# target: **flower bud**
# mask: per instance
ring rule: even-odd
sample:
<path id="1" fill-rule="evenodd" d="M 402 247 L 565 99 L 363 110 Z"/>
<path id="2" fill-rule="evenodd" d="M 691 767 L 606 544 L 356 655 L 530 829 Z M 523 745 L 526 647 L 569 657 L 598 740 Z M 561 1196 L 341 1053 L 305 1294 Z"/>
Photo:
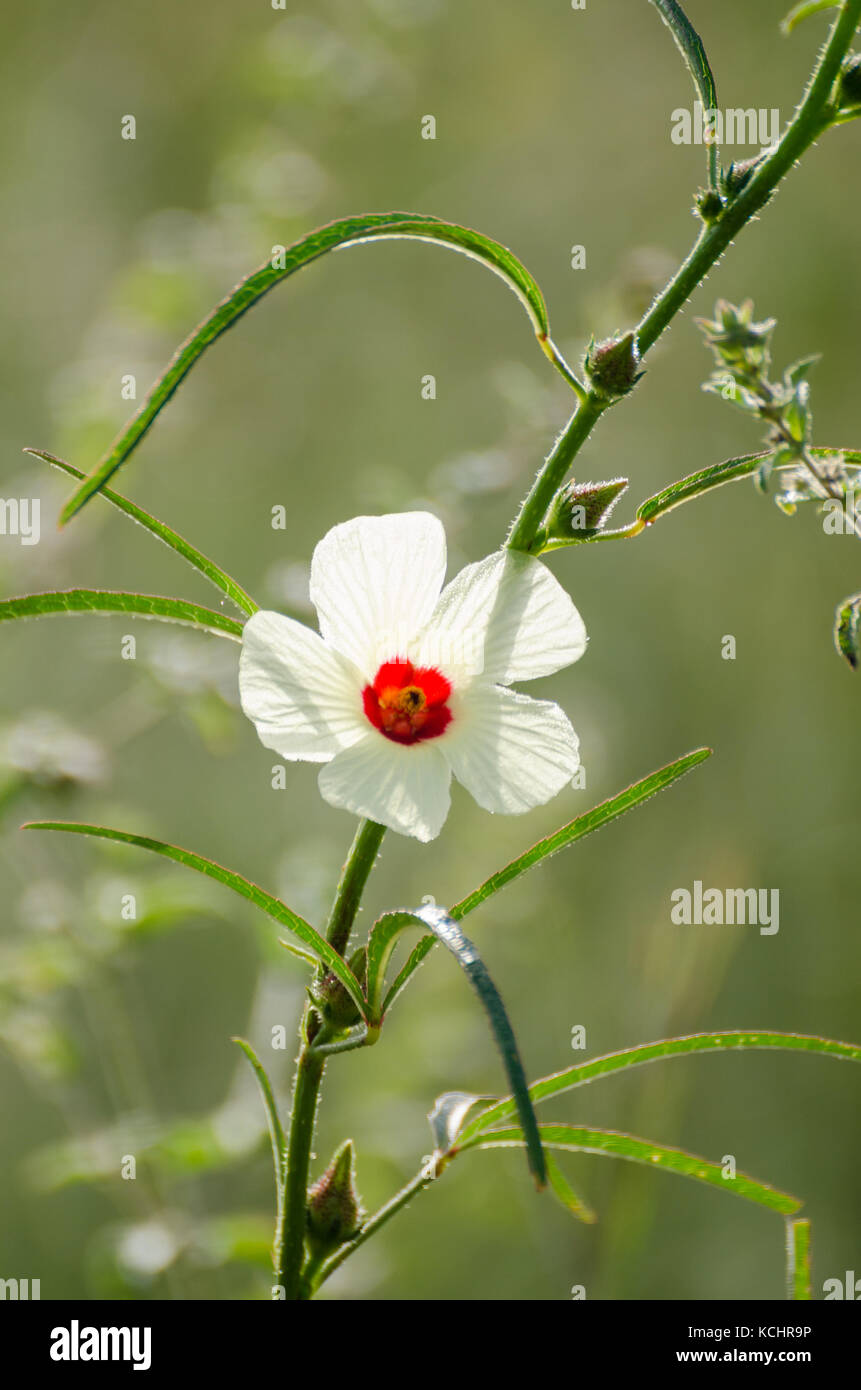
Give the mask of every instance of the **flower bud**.
<path id="1" fill-rule="evenodd" d="M 861 54 L 851 54 L 845 61 L 842 68 L 838 89 L 840 106 L 856 106 L 861 104 Z"/>
<path id="2" fill-rule="evenodd" d="M 324 1256 L 354 1237 L 360 1229 L 365 1216 L 354 1182 L 354 1153 L 352 1141 L 347 1139 L 337 1150 L 323 1176 L 309 1188 L 307 1208 L 307 1228 L 308 1242 L 313 1254 Z"/>
<path id="3" fill-rule="evenodd" d="M 594 390 L 607 400 L 614 400 L 628 393 L 644 374 L 638 370 L 640 359 L 639 352 L 634 333 L 630 332 L 621 337 L 607 339 L 598 344 L 591 343 L 585 358 L 584 369 Z"/>
<path id="4" fill-rule="evenodd" d="M 700 189 L 695 198 L 695 210 L 704 223 L 711 224 L 718 221 L 724 209 L 724 200 L 716 190 L 710 189 Z"/>
<path id="5" fill-rule="evenodd" d="M 732 161 L 722 172 L 720 178 L 721 191 L 728 200 L 736 196 L 745 188 L 753 174 L 765 157 L 762 153 L 743 161 Z"/>
<path id="6" fill-rule="evenodd" d="M 603 528 L 618 499 L 629 485 L 627 479 L 618 478 L 606 481 L 576 483 L 574 479 L 561 488 L 551 505 L 545 528 L 548 539 L 588 539 Z"/>
<path id="7" fill-rule="evenodd" d="M 331 972 L 327 972 L 322 978 L 315 981 L 310 990 L 311 997 L 326 1023 L 335 1029 L 346 1029 L 357 1025 L 362 1019 L 354 1001 L 338 977 Z M 367 966 L 367 952 L 365 947 L 359 947 L 350 957 L 348 962 L 350 969 L 364 988 Z"/>

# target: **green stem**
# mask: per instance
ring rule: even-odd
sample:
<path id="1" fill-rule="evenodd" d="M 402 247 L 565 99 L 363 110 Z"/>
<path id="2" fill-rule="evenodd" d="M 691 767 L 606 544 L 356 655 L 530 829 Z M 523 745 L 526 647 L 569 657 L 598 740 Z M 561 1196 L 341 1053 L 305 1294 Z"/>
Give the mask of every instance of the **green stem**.
<path id="1" fill-rule="evenodd" d="M 309 1296 L 310 1283 L 302 1275 L 308 1182 L 313 1135 L 320 1089 L 327 1058 L 331 1053 L 362 1045 L 365 1038 L 345 1040 L 344 1046 L 324 1043 L 324 1033 L 318 1033 L 319 1049 L 308 1038 L 308 1029 L 315 1012 L 309 1005 L 305 1011 L 300 1028 L 301 1046 L 295 1074 L 284 1189 L 275 1238 L 275 1262 L 276 1282 L 284 1287 L 286 1301 L 296 1301 Z M 377 858 L 386 827 L 363 819 L 359 824 L 339 881 L 326 928 L 327 939 L 340 954 L 344 954 L 367 880 Z"/>
<path id="2" fill-rule="evenodd" d="M 847 0 L 832 29 L 802 101 L 777 147 L 766 157 L 741 192 L 728 202 L 717 222 L 704 226 L 692 250 L 636 328 L 636 341 L 641 358 L 651 348 L 740 231 L 768 201 L 777 186 L 798 159 L 831 124 L 836 114 L 827 103 L 861 17 L 861 0 Z M 590 391 L 580 404 L 544 464 L 513 525 L 506 544 L 511 548 L 526 551 L 532 550 L 548 508 L 573 461 L 609 402 Z"/>
<path id="3" fill-rule="evenodd" d="M 590 391 L 580 404 L 548 456 L 510 531 L 506 544 L 511 549 L 529 551 L 533 545 L 553 497 L 565 478 L 570 466 L 608 403 Z"/>
<path id="4" fill-rule="evenodd" d="M 376 860 L 385 831 L 385 827 L 371 820 L 361 820 L 341 876 L 326 928 L 327 939 L 340 954 L 344 954 L 367 880 Z"/>
<path id="5" fill-rule="evenodd" d="M 304 1252 L 308 1176 L 314 1127 L 319 1094 L 326 1058 L 315 1052 L 312 1044 L 304 1043 L 297 1063 L 287 1155 L 287 1165 L 284 1195 L 275 1245 L 276 1282 L 284 1287 L 286 1301 L 297 1301 L 301 1296 L 301 1274 Z"/>
<path id="6" fill-rule="evenodd" d="M 644 317 L 637 329 L 637 341 L 641 355 L 645 354 L 657 340 L 690 295 L 702 281 L 739 231 L 765 205 L 784 176 L 831 123 L 835 112 L 827 108 L 829 98 L 861 17 L 861 0 L 847 0 L 834 24 L 801 103 L 779 143 L 763 161 L 739 194 L 730 201 L 717 221 L 704 228 L 686 260 Z"/>

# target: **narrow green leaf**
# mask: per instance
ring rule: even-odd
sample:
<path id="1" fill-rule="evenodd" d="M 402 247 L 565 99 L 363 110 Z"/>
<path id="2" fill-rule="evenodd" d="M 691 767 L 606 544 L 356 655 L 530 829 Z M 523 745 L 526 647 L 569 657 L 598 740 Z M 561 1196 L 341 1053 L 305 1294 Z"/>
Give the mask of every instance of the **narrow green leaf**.
<path id="1" fill-rule="evenodd" d="M 783 33 L 788 35 L 804 20 L 816 14 L 838 6 L 840 0 L 802 0 L 802 2 L 796 5 L 782 21 L 780 26 Z"/>
<path id="2" fill-rule="evenodd" d="M 670 30 L 687 66 L 697 93 L 706 112 L 714 112 L 717 108 L 716 88 L 713 75 L 702 40 L 691 24 L 677 0 L 652 0 Z M 709 183 L 712 188 L 717 188 L 717 147 L 712 143 L 707 150 L 709 165 Z"/>
<path id="3" fill-rule="evenodd" d="M 543 1124 L 539 1127 L 542 1144 L 547 1148 L 612 1156 L 677 1173 L 730 1192 L 783 1214 L 791 1214 L 800 1209 L 802 1202 L 793 1196 L 741 1173 L 733 1177 L 726 1176 L 722 1165 L 682 1150 L 661 1145 L 623 1133 L 561 1124 Z M 523 1135 L 518 1126 L 487 1132 L 459 1145 L 457 1152 L 471 1148 L 517 1147 L 523 1144 Z"/>
<path id="4" fill-rule="evenodd" d="M 279 938 L 279 944 L 297 959 L 308 965 L 316 970 L 319 962 L 317 956 L 311 951 L 304 948 L 296 943 L 283 938 Z"/>
<path id="5" fill-rule="evenodd" d="M 754 473 L 768 453 L 760 452 L 725 461 L 698 471 L 667 487 L 657 494 L 645 500 L 637 509 L 636 518 L 648 526 L 660 516 L 696 496 L 717 487 Z"/>
<path id="6" fill-rule="evenodd" d="M 336 975 L 352 997 L 362 1015 L 366 1017 L 366 1003 L 359 983 L 345 962 L 325 939 L 308 923 L 285 904 L 252 882 L 224 867 L 191 851 L 154 839 L 104 827 L 80 823 L 46 821 L 27 823 L 23 829 L 59 831 L 84 835 L 132 845 L 156 853 L 218 881 L 262 910 L 280 924 L 292 931 Z"/>
<path id="7" fill-rule="evenodd" d="M 115 507 L 140 525 L 177 553 L 231 599 L 241 609 L 250 615 L 257 611 L 258 605 L 230 576 L 171 528 L 126 498 L 108 488 L 102 488 L 101 495 Z M 84 480 L 85 474 L 73 465 L 48 452 L 27 447 L 24 452 L 42 460 L 61 471 L 80 480 Z"/>
<path id="8" fill-rule="evenodd" d="M 61 511 L 61 524 L 67 522 L 113 475 L 138 444 L 189 371 L 207 349 L 275 285 L 332 250 L 376 240 L 408 238 L 443 245 L 479 261 L 500 276 L 516 294 L 526 310 L 543 350 L 562 371 L 564 367 L 550 340 L 547 312 L 542 293 L 530 273 L 505 246 L 473 230 L 428 215 L 397 211 L 346 218 L 316 229 L 249 274 L 212 312 L 181 345 L 137 411 Z"/>
<path id="9" fill-rule="evenodd" d="M 267 1074 L 250 1043 L 236 1035 L 232 1040 L 240 1047 L 255 1072 L 265 1106 L 272 1147 L 276 1185 L 279 1201 L 285 1175 L 286 1155 L 286 1138 L 281 1123 L 272 1087 Z"/>
<path id="10" fill-rule="evenodd" d="M 421 938 L 412 951 L 384 997 L 381 1012 L 384 1017 L 388 1014 L 394 1002 L 436 943 L 436 939 L 432 934 Z"/>
<path id="11" fill-rule="evenodd" d="M 386 969 L 400 933 L 405 929 L 425 920 L 418 915 L 425 909 L 416 909 L 416 911 L 394 911 L 383 914 L 373 925 L 368 940 L 367 973 L 367 993 L 369 1017 L 373 1025 L 381 1022 L 382 1014 L 381 1001 Z"/>
<path id="12" fill-rule="evenodd" d="M 133 614 L 141 617 L 179 623 L 241 641 L 243 625 L 226 615 L 187 601 L 153 595 L 84 589 L 73 589 L 21 596 L 0 601 L 0 622 L 14 619 L 39 617 L 61 613 Z"/>
<path id="13" fill-rule="evenodd" d="M 861 1063 L 861 1046 L 812 1035 L 754 1030 L 701 1033 L 654 1042 L 604 1055 L 576 1065 L 537 1081 L 529 1089 L 534 1104 L 589 1083 L 597 1078 L 670 1057 L 695 1053 L 716 1053 L 730 1050 L 761 1049 L 810 1052 Z M 462 1138 L 468 1138 L 515 1113 L 515 1107 L 511 1098 L 506 1098 L 478 1116 L 466 1126 Z"/>
<path id="14" fill-rule="evenodd" d="M 650 524 L 660 515 L 704 492 L 722 485 L 756 473 L 763 461 L 769 458 L 770 452 L 766 451 L 728 460 L 690 475 L 643 502 L 636 513 L 638 519 Z M 839 459 L 845 464 L 856 467 L 861 465 L 861 452 L 854 450 L 845 450 L 828 447 L 810 448 L 810 452 L 816 459 L 826 462 L 830 459 Z M 777 471 L 798 468 L 797 464 L 783 464 Z"/>
<path id="15" fill-rule="evenodd" d="M 451 909 L 451 916 L 458 921 L 512 881 L 532 867 L 640 805 L 649 798 L 670 785 L 711 755 L 711 749 L 700 748 L 665 766 L 575 819 L 538 843 L 489 878 L 469 895 Z"/>
<path id="16" fill-rule="evenodd" d="M 545 1154 L 549 1184 L 554 1194 L 563 1206 L 578 1220 L 585 1224 L 594 1224 L 597 1220 L 597 1216 L 593 1209 L 586 1203 L 572 1187 L 554 1159 L 550 1154 Z"/>
<path id="17" fill-rule="evenodd" d="M 486 1014 L 512 1089 L 515 1107 L 525 1135 L 529 1166 L 538 1186 L 546 1185 L 547 1176 L 534 1113 L 528 1095 L 527 1084 L 514 1033 L 502 1000 L 474 944 L 464 935 L 451 915 L 435 905 L 427 905 L 414 910 L 406 909 L 384 915 L 372 930 L 368 951 L 368 981 L 369 999 L 379 1000 L 382 984 L 382 974 L 398 933 L 410 926 L 426 926 L 456 959 L 479 998 Z M 381 1018 L 372 1004 L 368 1004 L 369 1026 L 379 1026 Z"/>
<path id="18" fill-rule="evenodd" d="M 638 507 L 635 520 L 624 527 L 598 531 L 592 536 L 573 538 L 549 538 L 536 553 L 543 553 L 564 548 L 572 544 L 587 544 L 634 537 L 664 514 L 692 499 L 725 484 L 757 474 L 765 463 L 772 467 L 773 451 L 762 451 L 728 460 L 697 471 L 674 483 L 647 499 Z M 853 450 L 841 450 L 828 447 L 816 447 L 809 451 L 818 460 L 840 459 L 843 463 L 853 467 L 861 466 L 861 452 Z M 797 468 L 798 463 L 781 465 L 778 471 Z"/>
<path id="19" fill-rule="evenodd" d="M 812 1299 L 811 1282 L 811 1247 L 812 1229 L 810 1220 L 800 1218 L 786 1221 L 786 1250 L 787 1298 L 792 1301 L 808 1301 Z"/>
<path id="20" fill-rule="evenodd" d="M 842 655 L 853 670 L 857 669 L 859 662 L 859 644 L 861 644 L 861 592 L 847 599 L 838 607 L 835 618 L 834 639 L 838 653 Z"/>

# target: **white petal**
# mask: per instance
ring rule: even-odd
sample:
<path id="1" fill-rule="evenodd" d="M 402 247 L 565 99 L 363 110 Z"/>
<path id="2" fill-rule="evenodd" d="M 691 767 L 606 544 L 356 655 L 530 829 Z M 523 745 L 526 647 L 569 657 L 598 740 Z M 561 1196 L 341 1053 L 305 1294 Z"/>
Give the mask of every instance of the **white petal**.
<path id="1" fill-rule="evenodd" d="M 471 687 L 459 702 L 455 719 L 439 741 L 456 777 L 482 807 L 490 811 L 516 815 L 550 800 L 572 779 L 579 765 L 579 741 L 568 719 L 556 703 L 536 700 L 527 696 L 481 683 Z"/>
<path id="2" fill-rule="evenodd" d="M 506 684 L 550 674 L 581 658 L 587 642 L 584 624 L 567 593 L 541 561 L 520 552 L 504 550 L 463 569 L 443 591 L 430 622 L 410 653 L 420 665 L 436 665 L 457 684 L 481 674 L 485 681 Z"/>
<path id="3" fill-rule="evenodd" d="M 406 745 L 396 743 L 374 730 L 360 742 L 342 752 L 319 773 L 320 792 L 330 804 L 376 821 L 398 832 L 425 841 L 433 840 L 439 833 L 449 811 L 451 770 L 435 740 Z"/>
<path id="4" fill-rule="evenodd" d="M 360 673 L 339 653 L 327 647 L 319 635 L 303 625 L 274 611 L 257 611 L 244 626 L 239 674 L 242 710 L 255 724 L 262 743 L 289 760 L 325 761 L 363 736 L 368 726 L 362 708 L 362 679 Z"/>
<path id="5" fill-rule="evenodd" d="M 382 662 L 406 655 L 408 644 L 431 616 L 444 581 L 446 565 L 445 533 L 441 522 L 429 513 L 417 512 L 372 517 L 359 517 L 332 528 L 316 547 L 312 558 L 310 592 L 318 613 L 322 637 L 356 664 L 368 680 L 372 680 Z"/>

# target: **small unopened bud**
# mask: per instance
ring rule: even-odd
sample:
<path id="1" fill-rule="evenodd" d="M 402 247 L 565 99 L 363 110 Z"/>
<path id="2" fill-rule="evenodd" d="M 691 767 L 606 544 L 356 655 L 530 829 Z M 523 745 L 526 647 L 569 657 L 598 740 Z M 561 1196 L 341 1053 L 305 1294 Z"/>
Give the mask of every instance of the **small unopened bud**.
<path id="1" fill-rule="evenodd" d="M 714 189 L 700 189 L 695 198 L 695 210 L 704 223 L 711 224 L 718 221 L 724 209 L 724 201 L 720 194 Z"/>
<path id="2" fill-rule="evenodd" d="M 598 344 L 591 343 L 585 358 L 584 368 L 593 389 L 608 400 L 614 400 L 628 393 L 644 374 L 639 371 L 640 354 L 633 331 L 619 338 L 610 338 Z"/>
<path id="3" fill-rule="evenodd" d="M 762 153 L 743 161 L 732 161 L 722 172 L 720 178 L 721 191 L 727 199 L 731 199 L 739 194 L 746 186 L 754 173 L 765 157 Z"/>
<path id="4" fill-rule="evenodd" d="M 603 528 L 618 499 L 629 485 L 627 479 L 617 478 L 606 481 L 576 483 L 572 480 L 558 492 L 551 506 L 545 528 L 547 537 L 555 539 L 588 539 Z"/>
<path id="5" fill-rule="evenodd" d="M 839 106 L 855 106 L 861 104 L 861 54 L 852 54 L 844 61 L 839 82 Z"/>
<path id="6" fill-rule="evenodd" d="M 330 971 L 313 984 L 310 991 L 314 1004 L 319 1010 L 327 1024 L 336 1029 L 346 1029 L 357 1025 L 362 1019 L 354 1001 L 340 980 Z M 350 968 L 360 984 L 364 987 L 367 967 L 367 952 L 365 947 L 359 947 L 350 957 L 348 963 Z"/>
<path id="7" fill-rule="evenodd" d="M 323 1176 L 309 1188 L 307 1208 L 307 1232 L 309 1245 L 315 1255 L 325 1255 L 354 1237 L 361 1227 L 364 1217 L 361 1201 L 356 1190 L 354 1178 L 354 1153 L 352 1141 L 347 1139 L 338 1149 Z"/>

